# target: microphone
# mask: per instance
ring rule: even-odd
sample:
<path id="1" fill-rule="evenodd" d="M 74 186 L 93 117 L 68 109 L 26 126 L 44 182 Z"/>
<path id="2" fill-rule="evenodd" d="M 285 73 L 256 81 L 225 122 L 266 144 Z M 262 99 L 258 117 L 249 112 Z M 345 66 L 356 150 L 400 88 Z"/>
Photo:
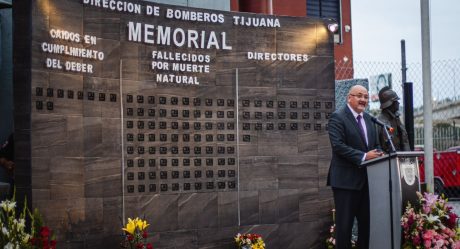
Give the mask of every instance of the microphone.
<path id="1" fill-rule="evenodd" d="M 395 130 L 390 126 L 389 126 L 376 118 L 372 116 L 371 115 L 371 120 L 378 125 L 386 129 L 392 133 Z"/>

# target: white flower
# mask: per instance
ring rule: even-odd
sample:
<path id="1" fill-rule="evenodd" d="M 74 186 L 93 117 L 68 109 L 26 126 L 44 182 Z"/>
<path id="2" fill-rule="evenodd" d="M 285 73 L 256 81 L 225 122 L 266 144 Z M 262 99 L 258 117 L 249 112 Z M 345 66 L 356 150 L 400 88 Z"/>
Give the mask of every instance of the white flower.
<path id="1" fill-rule="evenodd" d="M 0 202 L 0 207 L 1 207 L 7 212 L 9 212 L 15 208 L 16 204 L 16 202 L 7 200 L 3 200 L 5 201 Z"/>
<path id="2" fill-rule="evenodd" d="M 2 233 L 7 236 L 9 236 L 9 232 L 7 228 L 6 227 L 2 227 Z"/>
<path id="3" fill-rule="evenodd" d="M 12 211 L 16 206 L 16 202 L 9 202 L 8 208 L 7 206 L 8 211 Z"/>
<path id="4" fill-rule="evenodd" d="M 10 242 L 7 242 L 9 243 L 5 245 L 4 248 L 5 249 L 14 249 L 14 245 Z"/>
<path id="5" fill-rule="evenodd" d="M 7 202 L 8 201 L 3 200 L 5 201 L 1 201 L 0 203 L 0 207 L 4 209 L 6 212 Z"/>
<path id="6" fill-rule="evenodd" d="M 24 233 L 23 242 L 26 243 L 29 241 L 30 237 L 30 235 L 26 233 L 25 235 Z"/>
<path id="7" fill-rule="evenodd" d="M 19 219 L 18 226 L 18 230 L 23 230 L 25 226 L 25 219 Z"/>
<path id="8" fill-rule="evenodd" d="M 427 216 L 427 220 L 429 223 L 440 222 L 439 217 L 440 216 L 434 216 L 430 214 L 431 215 Z"/>

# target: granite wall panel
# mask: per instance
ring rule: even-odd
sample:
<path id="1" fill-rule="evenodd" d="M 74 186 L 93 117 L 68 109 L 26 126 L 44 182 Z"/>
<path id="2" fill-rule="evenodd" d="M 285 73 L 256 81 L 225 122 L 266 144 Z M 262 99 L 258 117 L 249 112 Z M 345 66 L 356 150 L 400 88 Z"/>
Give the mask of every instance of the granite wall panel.
<path id="1" fill-rule="evenodd" d="M 34 131 L 31 136 L 31 143 L 32 155 L 34 157 L 52 157 L 56 155 L 61 155 L 65 153 L 65 145 L 67 141 L 66 124 L 67 120 L 66 120 L 65 116 L 57 115 L 45 114 L 41 115 L 37 114 L 33 114 L 32 117 L 34 121 L 31 128 Z"/>
<path id="2" fill-rule="evenodd" d="M 279 207 L 280 205 L 278 201 L 279 199 L 279 195 L 278 190 L 260 190 L 259 193 L 259 201 L 260 223 L 263 224 L 274 224 L 278 223 L 279 213 Z"/>
<path id="3" fill-rule="evenodd" d="M 233 191 L 229 192 L 218 192 L 218 224 L 220 228 L 225 227 L 234 227 L 238 225 L 238 193 Z"/>
<path id="4" fill-rule="evenodd" d="M 278 173 L 278 158 L 274 157 L 240 157 L 240 166 L 239 170 L 240 178 L 240 190 L 252 190 L 273 189 L 277 189 L 279 184 Z"/>
<path id="5" fill-rule="evenodd" d="M 112 198 L 120 195 L 119 191 L 122 187 L 120 179 L 121 177 L 121 171 L 119 166 L 121 163 L 119 158 L 86 158 L 84 162 L 85 176 L 84 182 L 85 184 L 85 196 L 90 197 L 108 197 Z"/>
<path id="6" fill-rule="evenodd" d="M 195 229 L 188 231 L 166 232 L 158 233 L 154 238 L 153 242 L 157 248 L 198 248 L 198 235 Z"/>
<path id="7" fill-rule="evenodd" d="M 178 201 L 179 209 L 178 211 L 179 229 L 188 229 L 207 228 L 218 227 L 218 204 L 217 193 L 194 193 L 192 194 L 185 194 L 181 195 Z"/>
<path id="8" fill-rule="evenodd" d="M 66 158 L 54 157 L 52 161 L 50 161 L 49 172 L 49 182 L 50 192 L 52 199 L 56 200 L 74 198 L 84 198 L 84 175 L 83 158 Z"/>
<path id="9" fill-rule="evenodd" d="M 259 214 L 259 195 L 258 191 L 240 191 L 239 197 L 240 205 L 241 218 L 239 219 L 241 220 L 240 224 L 243 225 L 251 225 L 258 224 L 260 219 Z"/>
<path id="10" fill-rule="evenodd" d="M 313 222 L 287 223 L 280 224 L 278 231 L 279 244 L 279 248 L 285 248 L 289 249 L 298 248 L 313 248 L 316 243 L 321 245 L 323 243 L 319 239 L 318 233 L 311 233 L 308 231 L 319 231 L 323 229 L 320 222 L 315 221 Z M 291 232 L 296 230 L 296 233 Z"/>
<path id="11" fill-rule="evenodd" d="M 115 196 L 113 197 L 103 197 L 103 217 L 102 224 L 97 224 L 103 227 L 104 231 L 103 236 L 111 237 L 119 237 L 119 233 L 120 225 L 122 222 L 120 217 L 123 217 L 122 210 L 119 208 L 123 201 L 121 196 Z"/>
<path id="12" fill-rule="evenodd" d="M 236 227 L 228 227 L 230 228 L 208 229 L 198 230 L 197 233 L 198 244 L 198 248 L 211 248 L 215 249 L 220 248 L 234 248 L 234 237 L 238 230 Z"/>
<path id="13" fill-rule="evenodd" d="M 320 205 L 318 199 L 318 188 L 316 188 L 308 194 L 301 194 L 299 198 L 299 221 L 302 222 L 312 222 L 317 221 L 320 217 L 320 211 L 317 209 L 311 207 L 317 207 Z"/>
<path id="14" fill-rule="evenodd" d="M 148 196 L 148 198 L 144 198 L 146 202 L 140 207 L 144 210 L 139 210 L 139 208 L 133 207 L 127 210 L 131 211 L 126 213 L 128 217 L 132 217 L 136 216 L 140 213 L 146 214 L 146 217 L 151 217 L 150 221 L 151 227 L 155 232 L 168 231 L 173 231 L 179 229 L 179 223 L 178 219 L 179 215 L 179 202 L 180 195 L 174 195 L 168 194 L 166 195 L 158 195 Z M 136 202 L 134 206 L 139 205 Z M 128 200 L 128 201 L 133 198 L 129 198 Z"/>

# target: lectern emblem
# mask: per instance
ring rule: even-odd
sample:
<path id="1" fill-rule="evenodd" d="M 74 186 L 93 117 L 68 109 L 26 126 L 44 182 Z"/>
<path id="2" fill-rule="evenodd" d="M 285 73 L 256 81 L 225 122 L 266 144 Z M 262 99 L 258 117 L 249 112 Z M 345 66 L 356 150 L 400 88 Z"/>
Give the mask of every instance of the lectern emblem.
<path id="1" fill-rule="evenodd" d="M 415 183 L 416 173 L 416 165 L 412 162 L 403 162 L 402 161 L 401 166 L 402 175 L 407 185 L 411 186 L 412 185 Z"/>

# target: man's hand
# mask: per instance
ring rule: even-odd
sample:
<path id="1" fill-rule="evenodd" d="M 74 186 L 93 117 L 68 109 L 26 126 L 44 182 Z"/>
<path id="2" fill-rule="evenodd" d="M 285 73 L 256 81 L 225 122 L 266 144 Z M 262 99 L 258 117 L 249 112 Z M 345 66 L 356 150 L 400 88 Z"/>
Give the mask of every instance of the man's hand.
<path id="1" fill-rule="evenodd" d="M 372 150 L 366 153 L 365 161 L 377 158 L 383 156 L 384 153 L 380 150 L 375 149 L 373 150 Z"/>
<path id="2" fill-rule="evenodd" d="M 5 167 L 8 171 L 13 172 L 15 167 L 15 163 L 12 161 L 7 161 L 5 165 Z"/>
<path id="3" fill-rule="evenodd" d="M 14 169 L 15 165 L 13 161 L 10 161 L 5 158 L 0 158 L 0 166 L 2 166 L 10 172 L 14 171 Z"/>

